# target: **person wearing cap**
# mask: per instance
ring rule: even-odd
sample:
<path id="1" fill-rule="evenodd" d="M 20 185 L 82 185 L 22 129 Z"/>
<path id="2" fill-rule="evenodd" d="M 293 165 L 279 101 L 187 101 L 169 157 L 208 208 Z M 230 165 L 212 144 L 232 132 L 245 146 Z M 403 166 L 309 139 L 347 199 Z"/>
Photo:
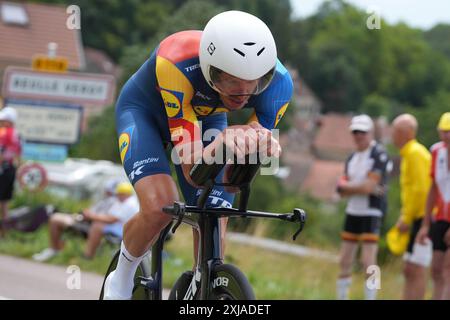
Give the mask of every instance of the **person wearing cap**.
<path id="1" fill-rule="evenodd" d="M 61 238 L 63 231 L 69 228 L 74 230 L 82 234 L 87 237 L 87 243 L 84 254 L 85 258 L 92 258 L 104 234 L 111 234 L 120 238 L 122 237 L 122 228 L 124 221 L 127 221 L 138 209 L 132 187 L 128 182 L 119 182 L 115 178 L 106 182 L 104 187 L 105 197 L 91 207 L 83 210 L 81 214 L 60 213 L 56 213 L 51 216 L 49 220 L 49 233 L 50 247 L 45 249 L 39 253 L 33 255 L 33 259 L 37 261 L 45 261 L 51 259 L 63 249 L 64 243 Z"/>
<path id="2" fill-rule="evenodd" d="M 432 183 L 428 193 L 424 218 L 416 239 L 420 243 L 425 243 L 428 237 L 431 238 L 433 246 L 432 266 L 433 290 L 433 299 L 440 300 L 446 300 L 450 299 L 450 112 L 446 112 L 441 117 L 437 127 L 441 141 L 435 144 L 431 148 L 431 177 Z M 435 210 L 435 216 L 432 215 Z"/>
<path id="3" fill-rule="evenodd" d="M 114 235 L 119 238 L 123 238 L 123 225 L 139 211 L 139 203 L 134 191 L 133 186 L 128 182 L 122 182 L 117 185 L 115 192 L 117 200 L 106 213 L 86 212 L 84 214 L 84 218 L 91 221 L 92 223 L 88 236 L 87 242 L 84 253 L 84 257 L 89 259 L 93 258 L 104 234 L 108 233 Z"/>
<path id="4" fill-rule="evenodd" d="M 399 149 L 401 157 L 400 174 L 401 204 L 401 214 L 395 226 L 399 233 L 410 233 L 409 240 L 404 257 L 405 262 L 404 271 L 405 283 L 403 295 L 403 299 L 414 300 L 423 299 L 426 291 L 426 267 L 428 267 L 430 262 L 427 257 L 431 256 L 431 247 L 427 246 L 423 247 L 423 251 L 415 241 L 416 236 L 421 226 L 425 212 L 425 206 L 429 188 L 431 184 L 430 173 L 431 156 L 429 150 L 416 140 L 418 125 L 416 118 L 410 114 L 402 114 L 395 118 L 392 124 L 392 140 L 394 145 Z M 419 253 L 429 251 L 430 253 L 425 255 Z"/>
<path id="5" fill-rule="evenodd" d="M 20 157 L 22 150 L 20 138 L 15 126 L 17 119 L 17 112 L 12 107 L 5 107 L 0 112 L 0 218 L 3 220 L 7 218 L 8 214 L 8 203 L 12 198 L 14 189 L 14 185 L 16 170 L 20 163 Z M 4 228 L 0 228 L 0 236 L 4 236 L 5 232 Z"/>
<path id="6" fill-rule="evenodd" d="M 348 299 L 351 282 L 352 267 L 359 244 L 361 243 L 361 263 L 366 271 L 369 266 L 376 265 L 377 259 L 378 243 L 382 217 L 387 208 L 385 189 L 389 159 L 383 146 L 376 142 L 373 134 L 374 126 L 370 117 L 366 115 L 359 115 L 352 118 L 349 128 L 352 134 L 356 148 L 356 152 L 352 153 L 346 161 L 344 175 L 340 180 L 337 187 L 337 192 L 343 197 L 348 197 L 344 227 L 341 236 L 342 240 L 340 256 L 340 271 L 337 283 L 337 298 L 343 300 Z M 372 301 L 376 298 L 376 287 L 365 285 L 365 298 Z"/>

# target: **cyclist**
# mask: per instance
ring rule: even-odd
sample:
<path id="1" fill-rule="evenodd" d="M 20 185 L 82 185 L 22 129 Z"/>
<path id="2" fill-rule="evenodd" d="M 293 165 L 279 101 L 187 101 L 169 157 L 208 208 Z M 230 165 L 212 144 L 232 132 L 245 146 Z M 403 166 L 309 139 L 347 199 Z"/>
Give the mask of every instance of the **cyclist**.
<path id="1" fill-rule="evenodd" d="M 162 41 L 143 65 L 124 85 L 116 106 L 116 118 L 121 160 L 140 200 L 140 211 L 125 225 L 120 257 L 116 270 L 109 275 L 105 283 L 105 299 L 130 299 L 132 290 L 134 274 L 143 256 L 157 238 L 161 230 L 170 223 L 171 218 L 161 211 L 164 206 L 171 205 L 179 198 L 175 182 L 172 177 L 164 148 L 169 141 L 174 145 L 172 156 L 179 182 L 185 201 L 188 205 L 195 205 L 200 192 L 199 187 L 192 182 L 189 173 L 195 162 L 201 160 L 209 161 L 220 154 L 223 144 L 240 159 L 258 150 L 263 151 L 269 156 L 279 156 L 281 149 L 270 130 L 276 126 L 282 117 L 292 96 L 293 86 L 289 73 L 277 58 L 276 44 L 269 29 L 258 17 L 239 11 L 227 11 L 214 16 L 207 24 L 203 31 L 182 31 L 169 36 Z M 222 206 L 231 207 L 235 195 L 219 186 L 214 188 L 206 205 L 212 207 Z M 255 109 L 247 124 L 227 127 L 227 112 L 235 111 L 244 108 Z M 226 167 L 217 178 L 227 181 L 228 171 Z M 223 238 L 226 222 L 225 218 L 222 222 L 221 234 Z M 194 232 L 194 251 L 197 250 L 197 237 Z"/>
<path id="2" fill-rule="evenodd" d="M 423 299 L 425 294 L 426 286 L 426 268 L 429 264 L 429 260 L 423 259 L 428 255 L 420 254 L 422 252 L 429 252 L 428 256 L 431 257 L 431 247 L 423 247 L 423 251 L 415 242 L 415 238 L 420 228 L 425 210 L 425 205 L 428 192 L 431 182 L 429 175 L 431 156 L 428 150 L 416 140 L 416 136 L 418 125 L 416 118 L 409 114 L 402 114 L 395 118 L 392 124 L 392 139 L 395 146 L 399 148 L 402 159 L 400 169 L 401 203 L 402 203 L 401 214 L 396 224 L 398 230 L 402 233 L 410 233 L 410 238 L 407 250 L 404 256 L 405 264 L 404 270 L 405 284 L 403 295 L 404 299 Z"/>
<path id="3" fill-rule="evenodd" d="M 383 146 L 373 139 L 374 124 L 368 115 L 360 115 L 352 118 L 350 127 L 357 150 L 348 157 L 345 166 L 345 175 L 338 185 L 337 190 L 341 196 L 349 198 L 346 209 L 346 215 L 344 229 L 341 236 L 342 242 L 340 256 L 340 273 L 337 282 L 337 295 L 340 300 L 348 299 L 348 293 L 351 283 L 351 272 L 359 242 L 362 242 L 361 259 L 365 272 L 369 266 L 376 264 L 377 259 L 378 243 L 382 217 L 386 210 L 386 199 L 385 190 L 389 160 Z M 376 289 L 365 285 L 365 299 L 370 300 L 376 299 Z"/>
<path id="4" fill-rule="evenodd" d="M 438 124 L 438 129 L 441 141 L 431 147 L 432 160 L 431 161 L 431 174 L 432 184 L 428 194 L 425 216 L 417 236 L 417 241 L 424 243 L 429 234 L 433 244 L 432 271 L 432 276 L 434 285 L 433 294 L 433 299 L 437 300 L 446 299 L 450 299 L 450 159 L 450 111 L 442 115 Z M 432 218 L 432 213 L 435 207 L 437 209 L 436 215 Z"/>

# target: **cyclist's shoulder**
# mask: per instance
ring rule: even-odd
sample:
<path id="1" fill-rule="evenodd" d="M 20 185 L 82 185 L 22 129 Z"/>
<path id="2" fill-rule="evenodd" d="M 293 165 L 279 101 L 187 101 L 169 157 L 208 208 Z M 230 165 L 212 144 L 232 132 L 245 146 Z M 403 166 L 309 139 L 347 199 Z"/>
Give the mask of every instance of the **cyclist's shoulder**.
<path id="1" fill-rule="evenodd" d="M 430 152 L 424 145 L 417 141 L 413 141 L 413 142 L 407 153 L 405 154 L 405 158 L 429 158 L 430 156 Z"/>
<path id="2" fill-rule="evenodd" d="M 280 102 L 275 105 L 283 105 L 289 102 L 292 97 L 294 88 L 292 77 L 286 67 L 277 59 L 276 70 L 273 80 L 267 89 L 256 97 L 257 104 L 256 102 L 257 109 L 264 108 L 268 108 L 272 111 L 274 105 L 274 101 Z M 275 112 L 279 109 L 275 108 Z"/>
<path id="3" fill-rule="evenodd" d="M 185 31 L 181 31 L 168 36 L 160 42 L 157 52 L 157 56 L 168 60 L 174 64 L 180 63 L 180 62 L 194 58 L 198 58 L 199 45 L 202 32 L 197 30 L 187 30 Z"/>
<path id="4" fill-rule="evenodd" d="M 374 156 L 378 156 L 382 154 L 386 154 L 387 156 L 387 151 L 385 146 L 381 143 L 377 141 L 374 140 L 371 144 L 371 154 Z"/>
<path id="5" fill-rule="evenodd" d="M 293 85 L 293 81 L 290 73 L 288 70 L 282 63 L 278 58 L 277 61 L 274 78 L 271 85 L 269 86 L 278 86 L 280 85 L 288 87 L 292 87 Z"/>
<path id="6" fill-rule="evenodd" d="M 373 141 L 372 144 L 372 148 L 370 154 L 370 158 L 374 159 L 375 161 L 380 162 L 386 164 L 390 161 L 389 156 L 385 146 L 381 143 L 377 141 Z"/>
<path id="7" fill-rule="evenodd" d="M 430 152 L 432 153 L 436 153 L 438 150 L 446 148 L 446 146 L 444 142 L 440 141 L 441 142 L 438 142 L 434 144 L 430 147 Z"/>
<path id="8" fill-rule="evenodd" d="M 189 30 L 175 33 L 164 39 L 159 45 L 156 51 L 156 64 L 155 71 L 157 80 L 161 89 L 167 90 L 171 91 L 170 95 L 180 96 L 187 93 L 192 93 L 193 89 L 198 81 L 200 69 L 198 54 L 201 35 L 201 31 Z"/>

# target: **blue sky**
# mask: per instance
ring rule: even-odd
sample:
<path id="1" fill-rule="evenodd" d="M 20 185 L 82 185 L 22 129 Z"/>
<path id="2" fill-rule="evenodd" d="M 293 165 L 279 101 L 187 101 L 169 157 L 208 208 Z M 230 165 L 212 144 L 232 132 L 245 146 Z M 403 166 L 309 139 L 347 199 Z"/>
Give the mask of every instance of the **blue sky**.
<path id="1" fill-rule="evenodd" d="M 402 21 L 413 27 L 425 29 L 429 29 L 439 22 L 450 24 L 450 0 L 345 0 L 348 2 L 355 5 L 365 11 L 369 8 L 376 7 L 381 16 L 390 23 L 396 23 Z M 325 0 L 291 0 L 294 17 L 306 17 L 314 14 L 317 9 Z"/>

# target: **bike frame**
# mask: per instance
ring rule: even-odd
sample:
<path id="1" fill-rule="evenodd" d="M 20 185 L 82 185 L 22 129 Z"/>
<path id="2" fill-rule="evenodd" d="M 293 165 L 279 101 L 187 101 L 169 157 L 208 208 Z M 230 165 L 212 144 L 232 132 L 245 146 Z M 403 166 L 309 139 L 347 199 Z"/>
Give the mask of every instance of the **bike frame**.
<path id="1" fill-rule="evenodd" d="M 301 231 L 305 222 L 306 216 L 302 209 L 295 209 L 293 214 L 285 214 L 251 211 L 246 211 L 250 191 L 250 187 L 249 183 L 240 186 L 241 193 L 239 209 L 229 208 L 205 208 L 206 202 L 215 184 L 212 179 L 206 185 L 199 198 L 197 206 L 186 206 L 182 203 L 176 201 L 172 207 L 166 207 L 162 210 L 168 214 L 172 215 L 176 224 L 173 228 L 173 233 L 181 222 L 190 225 L 198 231 L 199 235 L 199 245 L 197 263 L 192 282 L 185 298 L 194 299 L 197 293 L 196 281 L 200 280 L 200 299 L 204 300 L 209 299 L 211 290 L 210 286 L 212 273 L 215 265 L 222 264 L 220 218 L 223 217 L 254 217 L 273 218 L 293 222 L 300 222 L 301 225 L 299 230 L 294 236 L 294 240 Z M 151 273 L 151 278 L 147 278 L 141 277 L 141 285 L 145 286 L 150 292 L 150 299 L 162 300 L 162 254 L 164 241 L 173 224 L 173 222 L 165 228 L 152 248 Z"/>

